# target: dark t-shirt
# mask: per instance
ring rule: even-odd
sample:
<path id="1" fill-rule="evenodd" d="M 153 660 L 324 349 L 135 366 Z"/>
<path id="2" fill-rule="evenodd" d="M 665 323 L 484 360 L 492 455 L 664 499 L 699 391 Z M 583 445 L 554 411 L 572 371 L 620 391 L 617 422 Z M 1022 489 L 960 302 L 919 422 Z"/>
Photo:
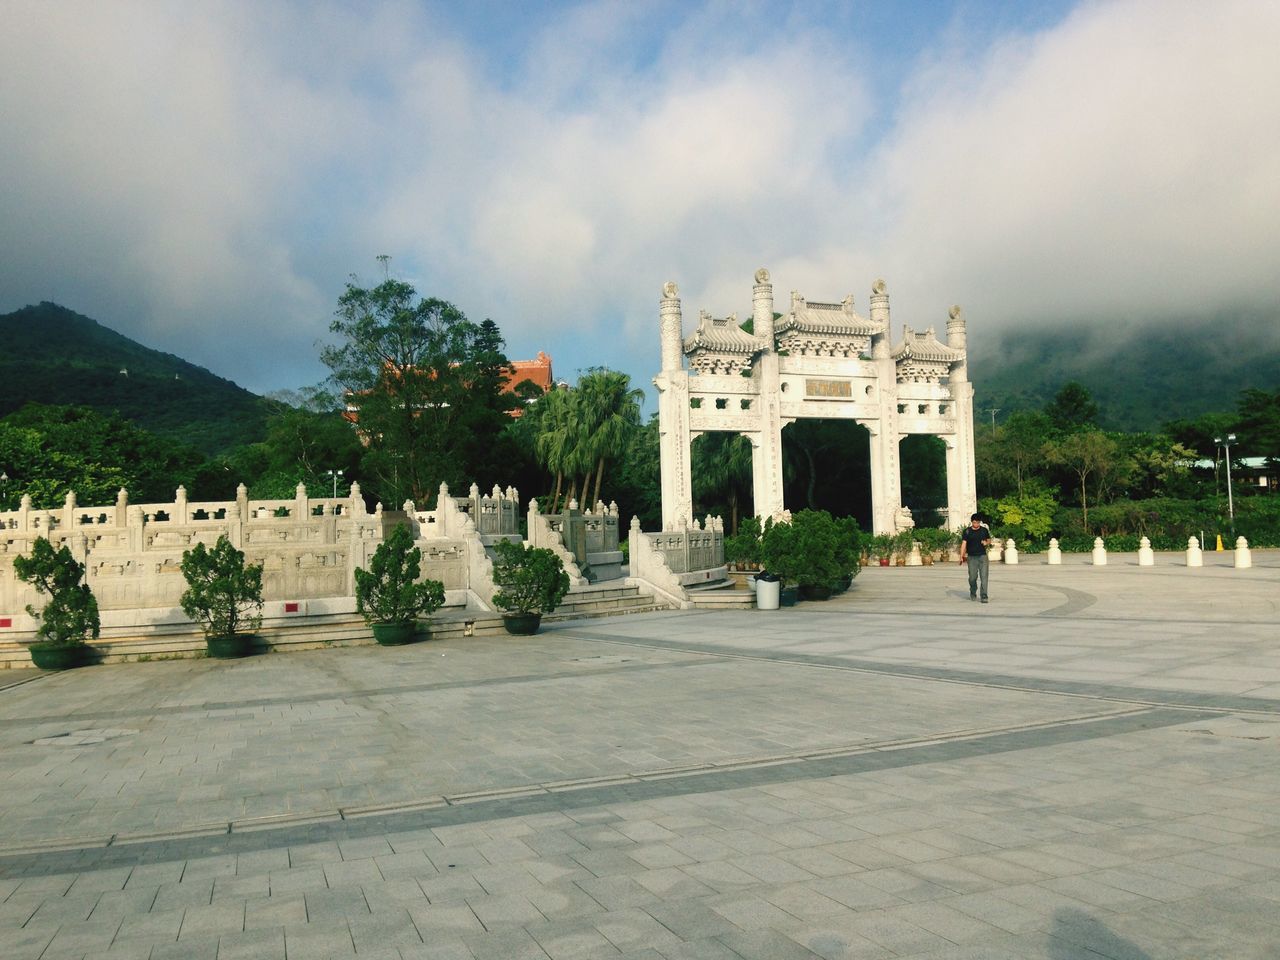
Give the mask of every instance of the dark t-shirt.
<path id="1" fill-rule="evenodd" d="M 970 526 L 965 529 L 961 538 L 966 547 L 966 555 L 972 557 L 985 555 L 987 551 L 984 541 L 990 539 L 990 531 L 984 526 L 976 530 Z"/>

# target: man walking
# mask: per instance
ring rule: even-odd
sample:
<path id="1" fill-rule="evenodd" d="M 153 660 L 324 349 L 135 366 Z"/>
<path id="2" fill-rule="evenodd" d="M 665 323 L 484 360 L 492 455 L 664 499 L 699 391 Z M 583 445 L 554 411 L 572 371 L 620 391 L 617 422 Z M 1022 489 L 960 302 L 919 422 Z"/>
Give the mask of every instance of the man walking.
<path id="1" fill-rule="evenodd" d="M 971 601 L 978 598 L 979 578 L 981 583 L 981 603 L 988 603 L 989 558 L 987 549 L 991 541 L 990 532 L 983 524 L 979 514 L 975 513 L 971 518 L 971 525 L 961 534 L 960 555 L 960 564 L 968 563 L 968 576 Z"/>

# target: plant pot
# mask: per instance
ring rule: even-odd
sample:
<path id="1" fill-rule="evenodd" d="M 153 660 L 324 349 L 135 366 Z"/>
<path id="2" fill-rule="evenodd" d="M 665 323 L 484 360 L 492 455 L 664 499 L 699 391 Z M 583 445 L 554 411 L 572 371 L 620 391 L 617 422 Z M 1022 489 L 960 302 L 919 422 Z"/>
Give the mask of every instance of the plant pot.
<path id="1" fill-rule="evenodd" d="M 514 614 L 504 614 L 503 619 L 504 627 L 509 634 L 516 635 L 534 635 L 540 627 L 541 613 L 516 613 Z"/>
<path id="2" fill-rule="evenodd" d="M 414 642 L 416 635 L 416 621 L 403 621 L 399 622 L 373 623 L 371 627 L 375 640 L 379 645 L 390 646 L 404 645 Z"/>
<path id="3" fill-rule="evenodd" d="M 210 636 L 206 638 L 207 651 L 210 657 L 220 659 L 232 659 L 248 656 L 252 651 L 255 638 L 255 634 L 239 633 L 225 636 Z"/>
<path id="4" fill-rule="evenodd" d="M 78 667 L 84 663 L 87 649 L 83 644 L 69 645 L 59 645 L 37 642 L 28 646 L 35 667 L 44 670 L 63 670 Z"/>
<path id="5" fill-rule="evenodd" d="M 780 589 L 779 600 L 780 606 L 785 607 L 790 607 L 795 606 L 799 599 L 799 592 L 797 586 L 785 586 Z"/>
<path id="6" fill-rule="evenodd" d="M 884 567 L 890 566 L 890 558 L 886 557 L 879 557 L 879 566 Z"/>
<path id="7" fill-rule="evenodd" d="M 842 577 L 835 589 L 834 593 L 843 593 L 852 587 L 853 575 L 847 575 Z"/>
<path id="8" fill-rule="evenodd" d="M 832 589 L 824 585 L 803 584 L 799 586 L 799 591 L 801 598 L 807 601 L 825 601 L 830 599 L 832 595 Z"/>

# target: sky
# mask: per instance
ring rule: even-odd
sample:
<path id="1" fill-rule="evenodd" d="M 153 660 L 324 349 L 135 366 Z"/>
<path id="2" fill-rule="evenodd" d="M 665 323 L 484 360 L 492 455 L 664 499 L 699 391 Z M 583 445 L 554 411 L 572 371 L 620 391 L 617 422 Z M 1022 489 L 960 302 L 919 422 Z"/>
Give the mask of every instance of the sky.
<path id="1" fill-rule="evenodd" d="M 659 367 L 658 305 L 664 280 L 679 283 L 688 331 L 701 310 L 749 315 L 754 270 L 770 268 L 780 310 L 795 289 L 811 300 L 838 301 L 851 292 L 864 315 L 874 280 L 887 281 L 896 341 L 903 325 L 944 328 L 950 304 L 964 307 L 972 350 L 1015 329 L 1280 318 L 1280 0 L 975 0 L 803 2 L 303 2 L 5 1 L 0 7 L 0 313 L 49 299 L 261 393 L 312 385 L 327 374 L 317 358 L 344 283 L 377 284 L 387 255 L 389 273 L 500 327 L 512 360 L 548 351 L 562 380 L 595 365 L 624 371 L 645 388 Z"/>

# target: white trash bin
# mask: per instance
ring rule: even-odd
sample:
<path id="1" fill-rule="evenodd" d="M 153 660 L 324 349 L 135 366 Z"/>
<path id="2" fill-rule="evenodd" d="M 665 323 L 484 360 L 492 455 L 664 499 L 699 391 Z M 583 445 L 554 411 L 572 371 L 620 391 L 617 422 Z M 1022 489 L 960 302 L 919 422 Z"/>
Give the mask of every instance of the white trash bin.
<path id="1" fill-rule="evenodd" d="M 755 580 L 757 610 L 775 610 L 779 609 L 781 583 L 779 579 L 757 576 Z"/>

